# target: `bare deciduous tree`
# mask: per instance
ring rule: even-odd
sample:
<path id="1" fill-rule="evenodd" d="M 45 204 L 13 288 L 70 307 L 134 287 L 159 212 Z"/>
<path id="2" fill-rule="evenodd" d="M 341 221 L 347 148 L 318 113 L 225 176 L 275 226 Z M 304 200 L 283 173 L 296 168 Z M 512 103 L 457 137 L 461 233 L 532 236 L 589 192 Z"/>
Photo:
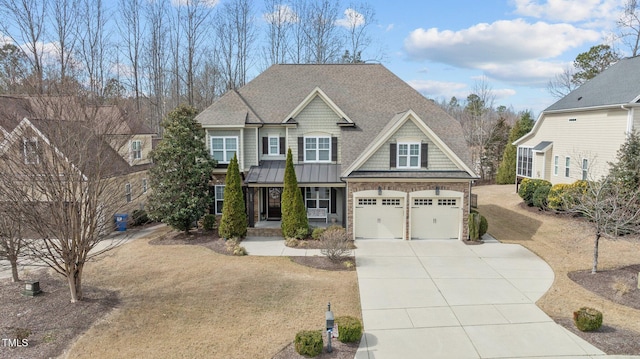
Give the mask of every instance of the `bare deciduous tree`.
<path id="1" fill-rule="evenodd" d="M 123 40 L 125 47 L 125 55 L 132 72 L 128 77 L 131 79 L 136 111 L 139 113 L 141 109 L 140 96 L 141 98 L 141 63 L 143 35 L 145 31 L 142 14 L 144 5 L 144 0 L 119 0 L 120 19 L 119 24 L 120 35 Z"/>
<path id="2" fill-rule="evenodd" d="M 149 40 L 146 44 L 145 51 L 146 55 L 144 61 L 146 70 L 148 75 L 149 89 L 149 103 L 151 107 L 150 124 L 155 133 L 161 135 L 161 128 L 160 123 L 166 112 L 166 79 L 168 71 L 165 65 L 168 61 L 167 56 L 167 23 L 165 22 L 166 16 L 166 0 L 160 0 L 152 2 L 148 2 L 145 8 L 145 16 L 147 24 Z"/>
<path id="3" fill-rule="evenodd" d="M 624 6 L 624 10 L 617 22 L 618 32 L 618 36 L 626 46 L 630 49 L 632 58 L 633 57 L 637 56 L 640 48 L 640 9 L 636 0 L 626 0 Z"/>
<path id="4" fill-rule="evenodd" d="M 218 47 L 220 51 L 221 67 L 222 73 L 226 80 L 228 89 L 235 88 L 242 86 L 246 84 L 249 60 L 249 54 L 255 38 L 255 26 L 253 18 L 253 9 L 249 0 L 234 0 L 224 4 L 218 13 L 216 19 L 216 35 Z"/>
<path id="5" fill-rule="evenodd" d="M 102 0 L 79 0 L 79 21 L 77 25 L 77 34 L 79 43 L 78 56 L 86 73 L 86 80 L 89 92 L 93 96 L 100 97 L 102 96 L 108 69 L 108 61 L 107 57 L 108 49 L 108 45 L 105 33 L 105 28 L 107 21 L 107 17 L 103 5 Z"/>
<path id="6" fill-rule="evenodd" d="M 345 62 L 355 63 L 359 62 L 363 62 L 362 58 L 362 54 L 371 43 L 372 40 L 368 32 L 369 27 L 375 23 L 375 11 L 368 3 L 362 3 L 358 4 L 351 4 L 344 13 L 346 18 L 339 20 L 339 24 L 347 29 L 347 37 L 345 55 Z"/>
<path id="7" fill-rule="evenodd" d="M 86 99 L 67 97 L 57 98 L 32 98 L 33 114 L 19 124 L 7 138 L 0 154 L 0 199 L 11 204 L 14 215 L 22 219 L 24 226 L 34 233 L 36 239 L 30 242 L 30 250 L 36 258 L 67 278 L 72 303 L 83 299 L 82 283 L 83 271 L 87 262 L 117 244 L 113 242 L 101 245 L 113 228 L 112 215 L 122 210 L 131 198 L 127 197 L 125 183 L 130 182 L 135 173 L 119 153 L 128 146 L 128 136 L 110 136 L 111 131 L 120 127 L 123 119 L 120 111 L 106 111 L 104 107 L 87 103 Z"/>
<path id="8" fill-rule="evenodd" d="M 343 42 L 337 27 L 336 21 L 338 17 L 339 2 L 336 0 L 321 0 L 314 1 L 307 5 L 306 12 L 302 17 L 301 22 L 306 37 L 306 41 L 308 48 L 307 53 L 308 63 L 322 64 L 336 62 L 340 58 Z"/>
<path id="9" fill-rule="evenodd" d="M 67 85 L 68 79 L 74 67 L 73 58 L 77 39 L 75 32 L 78 19 L 78 0 L 55 0 L 50 3 L 50 10 L 52 18 L 53 36 L 53 44 L 56 48 L 58 60 L 58 73 L 52 77 L 59 77 L 59 88 L 64 89 L 70 89 Z"/>
<path id="10" fill-rule="evenodd" d="M 577 88 L 577 84 L 573 80 L 574 75 L 575 71 L 572 67 L 567 66 L 560 74 L 556 74 L 554 78 L 548 82 L 547 87 L 547 91 L 553 96 L 558 99 L 562 98 L 568 94 L 576 88 Z"/>
<path id="11" fill-rule="evenodd" d="M 264 19 L 267 24 L 267 42 L 263 49 L 264 53 L 264 61 L 267 68 L 271 65 L 285 63 L 287 60 L 289 50 L 292 25 L 298 21 L 298 16 L 290 6 L 277 0 L 265 0 L 266 11 L 264 15 Z"/>
<path id="12" fill-rule="evenodd" d="M 5 35 L 10 37 L 15 44 L 26 48 L 27 57 L 31 65 L 34 83 L 32 85 L 34 89 L 37 93 L 43 93 L 43 53 L 44 49 L 42 45 L 45 31 L 47 8 L 47 0 L 0 0 L 0 15 L 1 13 L 4 21 L 0 21 L 0 28 Z"/>
<path id="13" fill-rule="evenodd" d="M 23 237 L 23 229 L 20 217 L 13 213 L 11 204 L 5 202 L 0 209 L 0 259 L 4 259 L 8 261 L 11 269 L 13 283 L 19 281 L 18 264 L 21 259 L 26 257 L 26 253 L 27 245 L 26 241 Z"/>

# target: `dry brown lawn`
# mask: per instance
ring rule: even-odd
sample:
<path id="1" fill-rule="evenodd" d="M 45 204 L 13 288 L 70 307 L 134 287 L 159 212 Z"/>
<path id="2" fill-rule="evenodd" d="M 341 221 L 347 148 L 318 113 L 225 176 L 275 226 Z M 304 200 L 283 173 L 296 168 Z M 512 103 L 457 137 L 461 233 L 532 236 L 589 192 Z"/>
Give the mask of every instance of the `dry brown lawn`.
<path id="1" fill-rule="evenodd" d="M 331 301 L 335 315 L 349 315 L 360 317 L 360 302 L 355 271 L 338 272 L 319 270 L 299 265 L 284 257 L 225 256 L 199 245 L 148 245 L 149 239 L 141 239 L 118 248 L 104 259 L 88 267 L 85 284 L 115 291 L 120 295 L 120 306 L 81 336 L 66 355 L 71 358 L 109 358 L 120 357 L 145 358 L 271 358 L 294 339 L 296 333 L 301 330 L 322 328 L 327 302 Z"/>
<path id="2" fill-rule="evenodd" d="M 574 311 L 583 306 L 590 306 L 603 311 L 604 324 L 640 332 L 640 310 L 614 303 L 583 288 L 568 277 L 569 272 L 591 269 L 593 254 L 593 233 L 586 222 L 570 217 L 535 211 L 521 206 L 522 201 L 515 192 L 515 185 L 499 186 L 477 186 L 473 191 L 478 194 L 479 211 L 488 218 L 489 226 L 488 233 L 503 242 L 521 244 L 541 257 L 554 269 L 555 279 L 551 288 L 537 303 L 540 308 L 553 318 L 570 319 Z M 640 240 L 621 239 L 617 240 L 601 239 L 598 270 L 606 270 L 640 263 Z"/>

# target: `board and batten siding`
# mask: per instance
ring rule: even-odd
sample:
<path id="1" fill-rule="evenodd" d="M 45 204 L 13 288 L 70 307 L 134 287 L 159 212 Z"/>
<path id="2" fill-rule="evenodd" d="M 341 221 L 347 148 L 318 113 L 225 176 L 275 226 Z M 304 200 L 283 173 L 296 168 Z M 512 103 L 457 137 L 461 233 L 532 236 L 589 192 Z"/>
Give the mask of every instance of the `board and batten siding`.
<path id="1" fill-rule="evenodd" d="M 358 170 L 390 170 L 390 144 L 404 141 L 414 141 L 428 144 L 428 170 L 442 171 L 453 170 L 460 170 L 435 143 L 430 139 L 419 129 L 413 121 L 408 121 L 398 129 L 396 133 L 392 135 L 378 151 L 371 156 Z"/>
<path id="2" fill-rule="evenodd" d="M 257 128 L 244 128 L 243 133 L 244 137 L 242 141 L 244 158 L 244 165 L 242 171 L 248 171 L 251 166 L 258 166 L 257 151 L 256 134 L 258 130 Z"/>
<path id="3" fill-rule="evenodd" d="M 533 147 L 543 141 L 553 141 L 552 149 L 548 150 L 546 156 L 534 156 L 534 161 L 545 159 L 544 171 L 545 179 L 554 184 L 563 183 L 571 183 L 582 178 L 582 159 L 588 158 L 591 178 L 599 178 L 607 173 L 609 167 L 608 162 L 615 161 L 618 150 L 626 138 L 627 118 L 628 111 L 624 110 L 603 110 L 597 111 L 554 114 L 545 114 L 541 124 L 535 135 L 519 145 L 523 147 Z M 571 157 L 570 177 L 565 177 L 565 157 Z M 554 175 L 554 156 L 559 156 L 559 167 L 558 174 Z M 535 171 L 543 166 L 535 163 L 533 177 L 537 178 Z"/>
<path id="4" fill-rule="evenodd" d="M 298 137 L 303 137 L 307 135 L 316 136 L 329 136 L 338 138 L 338 150 L 337 163 L 341 163 L 341 153 L 342 141 L 340 128 L 336 123 L 341 120 L 338 116 L 320 97 L 316 96 L 296 117 L 297 127 L 288 129 L 287 145 L 291 148 L 294 162 L 297 162 L 298 156 Z"/>

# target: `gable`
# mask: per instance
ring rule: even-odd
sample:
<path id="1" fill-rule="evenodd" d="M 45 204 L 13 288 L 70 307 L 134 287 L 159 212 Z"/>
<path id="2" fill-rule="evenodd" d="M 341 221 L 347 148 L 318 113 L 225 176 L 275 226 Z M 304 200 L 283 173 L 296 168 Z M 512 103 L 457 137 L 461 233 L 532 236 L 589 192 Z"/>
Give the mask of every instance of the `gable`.
<path id="1" fill-rule="evenodd" d="M 282 120 L 282 123 L 285 123 L 291 119 L 296 119 L 304 111 L 314 102 L 321 100 L 324 104 L 327 109 L 334 113 L 338 120 L 343 120 L 347 122 L 352 122 L 349 118 L 320 88 L 316 87 L 291 113 Z"/>
<path id="2" fill-rule="evenodd" d="M 421 143 L 420 153 L 421 159 L 420 169 L 426 171 L 463 171 L 476 178 L 475 173 L 418 117 L 412 110 L 403 113 L 397 114 L 373 141 L 370 145 L 353 164 L 342 174 L 346 176 L 355 171 L 378 171 L 391 170 L 396 168 L 395 160 L 397 144 L 402 142 Z"/>
<path id="3" fill-rule="evenodd" d="M 325 103 L 323 99 L 319 96 L 315 96 L 304 108 L 300 110 L 299 114 L 294 118 L 297 123 L 297 127 L 288 129 L 287 145 L 291 148 L 293 157 L 298 159 L 301 150 L 298 144 L 298 138 L 308 136 L 327 136 L 337 138 L 338 144 L 337 162 L 341 163 L 341 156 L 340 143 L 342 143 L 341 134 L 341 130 L 337 123 L 340 119 L 330 106 Z"/>
<path id="4" fill-rule="evenodd" d="M 460 170 L 447 155 L 423 132 L 418 127 L 413 121 L 408 121 L 403 125 L 382 144 L 382 145 L 358 170 L 374 171 L 378 170 L 388 170 L 390 167 L 390 155 L 391 144 L 396 144 L 400 142 L 414 142 L 427 144 L 428 148 L 427 161 L 428 165 L 427 170 L 443 171 L 456 170 Z"/>

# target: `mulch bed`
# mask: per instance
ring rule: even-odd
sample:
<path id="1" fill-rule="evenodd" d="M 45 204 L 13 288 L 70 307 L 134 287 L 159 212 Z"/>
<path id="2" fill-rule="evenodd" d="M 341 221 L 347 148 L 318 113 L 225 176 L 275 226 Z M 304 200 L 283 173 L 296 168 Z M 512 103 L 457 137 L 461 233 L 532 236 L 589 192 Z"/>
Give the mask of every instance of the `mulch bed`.
<path id="1" fill-rule="evenodd" d="M 47 358 L 60 356 L 74 339 L 86 331 L 97 321 L 103 317 L 119 304 L 117 293 L 87 286 L 83 287 L 84 299 L 76 303 L 70 303 L 70 295 L 66 280 L 57 274 L 51 275 L 42 270 L 31 274 L 31 279 L 38 280 L 42 293 L 34 297 L 24 296 L 22 292 L 26 286 L 24 282 L 13 283 L 8 280 L 0 280 L 0 316 L 2 320 L 0 324 L 0 340 L 7 339 L 0 343 L 0 357 L 9 359 L 16 358 Z M 26 346 L 11 346 L 8 340 L 15 339 L 18 332 L 29 335 L 26 338 Z"/>
<path id="2" fill-rule="evenodd" d="M 218 236 L 216 231 L 208 231 L 196 230 L 187 235 L 183 233 L 171 232 L 148 242 L 153 245 L 201 245 L 223 255 L 232 255 L 227 249 L 226 242 Z M 355 257 L 349 256 L 340 262 L 333 262 L 324 256 L 289 256 L 290 260 L 298 264 L 317 269 L 333 271 L 355 271 Z M 298 248 L 315 249 L 320 248 L 320 241 L 314 240 L 299 241 Z"/>
<path id="3" fill-rule="evenodd" d="M 353 359 L 359 346 L 359 342 L 349 343 L 343 343 L 336 339 L 337 338 L 332 339 L 332 353 L 327 353 L 327 344 L 326 333 L 323 333 L 323 341 L 324 345 L 323 352 L 314 358 L 319 359 Z M 292 342 L 275 355 L 272 359 L 307 359 L 308 357 L 301 355 L 296 352 L 294 342 Z"/>

